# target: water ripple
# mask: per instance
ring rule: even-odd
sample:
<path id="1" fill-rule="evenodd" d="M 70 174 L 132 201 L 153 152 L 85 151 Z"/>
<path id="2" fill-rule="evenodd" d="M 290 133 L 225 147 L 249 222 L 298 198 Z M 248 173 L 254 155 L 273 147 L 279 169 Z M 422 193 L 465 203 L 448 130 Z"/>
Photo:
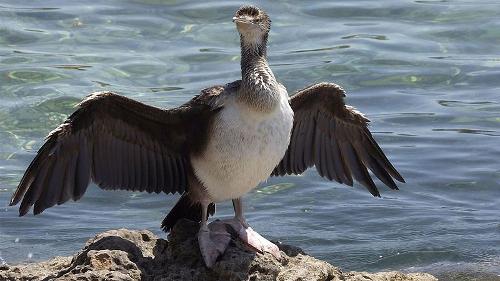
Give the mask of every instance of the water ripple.
<path id="1" fill-rule="evenodd" d="M 280 1 L 263 4 L 273 20 L 268 49 L 270 64 L 277 78 L 292 92 L 316 82 L 327 81 L 340 84 L 348 92 L 346 101 L 369 116 L 374 137 L 408 182 L 395 193 L 378 182 L 383 198 L 374 198 L 359 184 L 349 187 L 325 181 L 312 168 L 302 176 L 269 179 L 245 198 L 248 221 L 265 236 L 302 247 L 309 253 L 349 270 L 382 270 L 431 271 L 444 280 L 494 279 L 500 258 L 499 218 L 500 148 L 498 144 L 500 117 L 499 4 L 495 1 L 367 1 L 322 1 L 308 3 Z M 92 91 L 113 91 L 158 107 L 177 107 L 206 87 L 239 79 L 239 38 L 230 19 L 239 3 L 227 1 L 198 2 L 145 0 L 80 3 L 69 1 L 1 3 L 0 55 L 0 206 L 5 206 L 44 136 L 67 118 L 79 101 Z M 43 215 L 18 218 L 15 207 L 0 207 L 0 264 L 44 259 L 53 255 L 70 255 L 95 233 L 112 228 L 147 228 L 163 236 L 157 224 L 179 197 L 125 192 L 105 192 L 92 185 L 83 199 L 49 209 Z M 230 202 L 218 205 L 217 216 L 231 216 L 233 211 Z"/>

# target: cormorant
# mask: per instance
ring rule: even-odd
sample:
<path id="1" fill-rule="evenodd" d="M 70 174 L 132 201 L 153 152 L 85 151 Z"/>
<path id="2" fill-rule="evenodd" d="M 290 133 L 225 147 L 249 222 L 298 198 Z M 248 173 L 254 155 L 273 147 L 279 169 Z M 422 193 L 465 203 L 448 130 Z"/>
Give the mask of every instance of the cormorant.
<path id="1" fill-rule="evenodd" d="M 240 35 L 241 49 L 241 80 L 204 89 L 190 101 L 176 108 L 162 109 L 146 105 L 111 92 L 93 93 L 80 103 L 77 110 L 62 124 L 51 132 L 26 171 L 9 204 L 14 205 L 22 200 L 19 211 L 21 216 L 25 215 L 33 205 L 35 215 L 54 205 L 82 198 L 90 181 L 107 190 L 120 189 L 151 192 L 180 193 L 181 197 L 163 221 L 162 228 L 168 232 L 180 218 L 187 218 L 201 223 L 198 238 L 201 252 L 206 265 L 210 268 L 228 245 L 230 237 L 224 225 L 230 225 L 241 239 L 257 251 L 271 253 L 279 259 L 280 253 L 276 246 L 251 229 L 244 217 L 241 197 L 270 176 L 281 176 L 289 174 L 300 174 L 313 165 L 322 177 L 349 185 L 353 185 L 353 178 L 366 187 L 373 196 L 380 196 L 367 168 L 391 189 L 398 189 L 393 179 L 404 182 L 403 178 L 391 164 L 373 138 L 367 127 L 369 120 L 353 108 L 344 104 L 345 91 L 334 83 L 321 83 L 302 89 L 289 98 L 287 91 L 276 79 L 267 62 L 266 49 L 271 22 L 265 11 L 253 6 L 242 6 L 232 18 Z M 214 215 L 216 203 L 230 199 L 234 202 L 235 218 L 207 224 L 208 215 Z"/>

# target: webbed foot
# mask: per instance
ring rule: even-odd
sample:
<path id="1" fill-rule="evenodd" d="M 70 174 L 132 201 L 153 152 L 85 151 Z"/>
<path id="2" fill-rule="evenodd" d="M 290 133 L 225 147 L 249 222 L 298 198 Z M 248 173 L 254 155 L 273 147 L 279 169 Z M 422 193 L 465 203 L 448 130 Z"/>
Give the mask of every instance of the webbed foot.
<path id="1" fill-rule="evenodd" d="M 231 235 L 227 232 L 226 225 L 222 222 L 219 219 L 207 225 L 201 227 L 198 233 L 198 240 L 201 254 L 205 263 L 208 268 L 211 268 L 216 261 L 219 256 L 222 255 L 228 246 L 231 239 Z"/>
<path id="2" fill-rule="evenodd" d="M 255 250 L 261 253 L 267 252 L 273 255 L 277 260 L 281 259 L 280 249 L 273 243 L 269 241 L 253 230 L 247 223 L 236 218 L 232 218 L 234 219 L 224 220 L 224 222 L 232 227 L 242 241 Z"/>

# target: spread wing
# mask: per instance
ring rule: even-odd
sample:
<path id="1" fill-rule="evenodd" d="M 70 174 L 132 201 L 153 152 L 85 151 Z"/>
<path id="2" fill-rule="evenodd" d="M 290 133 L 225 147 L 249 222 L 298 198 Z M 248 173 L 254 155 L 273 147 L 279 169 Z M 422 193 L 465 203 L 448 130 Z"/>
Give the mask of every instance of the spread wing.
<path id="1" fill-rule="evenodd" d="M 294 121 L 290 143 L 287 152 L 271 175 L 282 176 L 288 174 L 300 174 L 314 165 L 321 176 L 342 183 L 352 186 L 354 178 L 367 188 L 373 196 L 381 196 L 367 169 L 371 170 L 382 182 L 392 189 L 398 189 L 393 179 L 404 182 L 402 177 L 389 161 L 379 146 L 373 138 L 367 127 L 369 120 L 353 108 L 344 104 L 345 91 L 336 84 L 328 83 L 321 83 L 303 89 L 290 98 L 290 103 L 294 113 Z"/>
<path id="2" fill-rule="evenodd" d="M 196 98 L 185 106 L 168 110 L 162 110 L 109 92 L 93 93 L 80 104 L 78 109 L 61 125 L 49 134 L 45 142 L 29 166 L 11 200 L 10 205 L 15 205 L 22 199 L 19 211 L 21 216 L 26 214 L 34 204 L 34 215 L 56 204 L 62 204 L 70 199 L 77 200 L 85 193 L 90 179 L 103 189 L 121 189 L 135 191 L 182 193 L 187 187 L 187 174 L 190 168 L 188 159 L 188 148 L 193 145 L 193 140 L 202 138 L 200 130 L 194 128 L 209 119 L 212 110 L 210 106 L 196 105 Z"/>

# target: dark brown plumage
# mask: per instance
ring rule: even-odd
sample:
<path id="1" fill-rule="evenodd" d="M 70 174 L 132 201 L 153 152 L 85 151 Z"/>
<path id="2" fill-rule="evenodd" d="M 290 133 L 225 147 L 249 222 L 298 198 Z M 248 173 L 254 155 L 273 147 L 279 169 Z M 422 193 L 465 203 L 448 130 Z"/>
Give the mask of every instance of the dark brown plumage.
<path id="1" fill-rule="evenodd" d="M 280 176 L 291 174 L 301 174 L 308 168 L 314 166 L 322 177 L 352 186 L 353 182 L 353 177 L 369 190 L 372 195 L 380 197 L 380 194 L 368 172 L 367 167 L 385 184 L 392 189 L 398 189 L 392 178 L 404 183 L 402 177 L 388 160 L 372 136 L 368 128 L 369 120 L 353 108 L 344 104 L 345 92 L 341 87 L 332 83 L 319 83 L 299 91 L 291 97 L 290 103 L 294 113 L 294 123 L 289 147 L 284 157 L 271 175 Z"/>
<path id="2" fill-rule="evenodd" d="M 211 101 L 224 90 L 223 85 L 204 89 L 201 94 L 182 106 L 172 109 L 164 110 L 144 104 L 110 92 L 94 93 L 78 105 L 78 109 L 61 125 L 49 134 L 45 143 L 39 150 L 35 158 L 29 166 L 11 200 L 10 205 L 15 205 L 23 198 L 19 211 L 21 216 L 25 215 L 34 204 L 34 215 L 56 204 L 61 204 L 70 199 L 77 200 L 81 198 L 91 180 L 103 189 L 111 190 L 116 189 L 151 192 L 182 193 L 187 189 L 187 177 L 191 168 L 188 155 L 199 153 L 207 141 L 208 128 L 212 118 L 219 110 Z M 234 83 L 227 86 L 233 87 Z"/>

